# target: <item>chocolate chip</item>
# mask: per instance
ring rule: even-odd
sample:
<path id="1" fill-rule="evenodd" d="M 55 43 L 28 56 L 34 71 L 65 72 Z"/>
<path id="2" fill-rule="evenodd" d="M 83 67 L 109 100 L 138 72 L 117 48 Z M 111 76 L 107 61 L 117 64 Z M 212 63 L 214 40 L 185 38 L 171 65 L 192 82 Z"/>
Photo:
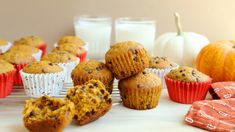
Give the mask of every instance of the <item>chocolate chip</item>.
<path id="1" fill-rule="evenodd" d="M 89 116 L 92 114 L 90 112 L 85 112 L 87 113 L 84 115 Z"/>
<path id="2" fill-rule="evenodd" d="M 141 60 L 142 64 L 145 64 L 144 60 L 142 58 Z"/>
<path id="3" fill-rule="evenodd" d="M 76 119 L 77 121 L 78 117 L 77 115 L 76 115 L 74 115 L 74 119 Z"/>
<path id="4" fill-rule="evenodd" d="M 144 86 L 141 84 L 137 84 L 137 88 L 142 88 Z"/>
<path id="5" fill-rule="evenodd" d="M 93 109 L 92 108 L 91 114 L 94 115 L 95 114 L 95 110 Z"/>
<path id="6" fill-rule="evenodd" d="M 93 73 L 92 72 L 90 69 L 88 72 L 87 70 L 88 74 L 89 74 Z"/>
<path id="7" fill-rule="evenodd" d="M 148 109 L 151 109 L 150 104 L 146 105 L 147 110 Z"/>
<path id="8" fill-rule="evenodd" d="M 106 101 L 108 99 L 108 95 L 105 95 L 104 98 Z"/>
<path id="9" fill-rule="evenodd" d="M 29 117 L 32 117 L 36 115 L 36 113 L 32 111 L 31 113 L 30 111 Z"/>
<path id="10" fill-rule="evenodd" d="M 126 95 L 124 95 L 123 98 L 126 99 L 127 99 Z"/>
<path id="11" fill-rule="evenodd" d="M 67 97 L 65 98 L 70 99 L 70 96 L 68 95 L 65 96 Z"/>
<path id="12" fill-rule="evenodd" d="M 181 75 L 185 77 L 187 75 L 183 74 Z"/>
<path id="13" fill-rule="evenodd" d="M 94 103 L 96 103 L 98 102 L 94 99 L 90 100 Z"/>
<path id="14" fill-rule="evenodd" d="M 42 69 L 42 73 L 46 73 L 46 70 L 44 69 Z"/>
<path id="15" fill-rule="evenodd" d="M 112 101 L 110 97 L 107 101 L 108 103 L 112 103 Z"/>
<path id="16" fill-rule="evenodd" d="M 134 75 L 136 73 L 133 71 L 131 71 L 131 75 Z"/>
<path id="17" fill-rule="evenodd" d="M 113 63 L 110 61 L 107 63 L 111 65 Z"/>
<path id="18" fill-rule="evenodd" d="M 138 57 L 134 57 L 133 60 L 136 62 L 138 62 Z"/>
<path id="19" fill-rule="evenodd" d="M 121 71 L 121 75 L 124 76 L 125 76 L 125 75 L 124 71 Z"/>
<path id="20" fill-rule="evenodd" d="M 184 70 L 180 70 L 180 73 L 184 72 L 182 71 Z"/>
<path id="21" fill-rule="evenodd" d="M 155 61 L 156 64 L 160 63 L 158 62 L 160 61 Z"/>
<path id="22" fill-rule="evenodd" d="M 49 63 L 50 66 L 53 66 L 53 63 Z"/>
<path id="23" fill-rule="evenodd" d="M 98 87 L 98 83 L 96 81 L 93 85 L 96 87 Z"/>
<path id="24" fill-rule="evenodd" d="M 89 88 L 94 88 L 94 86 L 93 85 L 89 85 Z"/>
<path id="25" fill-rule="evenodd" d="M 71 60 L 70 56 L 68 59 L 69 60 Z"/>
<path id="26" fill-rule="evenodd" d="M 135 48 L 134 53 L 134 54 L 138 54 L 138 52 Z"/>
<path id="27" fill-rule="evenodd" d="M 142 73 L 143 74 L 145 74 L 143 75 L 147 74 L 144 70 Z"/>
<path id="28" fill-rule="evenodd" d="M 102 88 L 100 91 L 103 95 L 105 92 Z"/>

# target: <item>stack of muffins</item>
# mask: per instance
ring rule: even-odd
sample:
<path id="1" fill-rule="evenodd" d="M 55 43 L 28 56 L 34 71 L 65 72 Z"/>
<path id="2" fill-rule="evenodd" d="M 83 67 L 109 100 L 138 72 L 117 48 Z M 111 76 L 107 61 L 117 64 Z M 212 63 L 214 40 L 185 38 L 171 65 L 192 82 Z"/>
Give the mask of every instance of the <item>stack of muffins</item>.
<path id="1" fill-rule="evenodd" d="M 105 61 L 106 65 L 110 70 L 114 74 L 115 78 L 120 80 L 118 86 L 123 103 L 123 105 L 129 108 L 141 110 L 150 109 L 156 107 L 158 103 L 162 88 L 162 83 L 158 77 L 143 70 L 149 66 L 149 59 L 146 51 L 142 45 L 138 43 L 131 41 L 125 41 L 127 42 L 122 42 L 114 44 L 106 54 L 105 57 Z"/>

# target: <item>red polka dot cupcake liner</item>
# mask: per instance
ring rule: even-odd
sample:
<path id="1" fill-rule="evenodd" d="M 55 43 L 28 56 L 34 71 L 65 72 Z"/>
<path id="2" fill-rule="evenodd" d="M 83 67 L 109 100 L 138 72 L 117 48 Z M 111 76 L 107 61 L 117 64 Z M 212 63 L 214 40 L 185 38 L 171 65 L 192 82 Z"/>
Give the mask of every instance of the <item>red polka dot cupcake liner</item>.
<path id="1" fill-rule="evenodd" d="M 17 70 L 14 70 L 9 72 L 1 74 L 0 75 L 0 98 L 4 98 L 11 94 L 13 86 L 13 82 L 16 71 Z"/>
<path id="2" fill-rule="evenodd" d="M 45 43 L 43 44 L 39 45 L 41 46 L 36 47 L 42 51 L 42 53 L 41 57 L 45 55 L 46 54 L 47 44 Z"/>
<path id="3" fill-rule="evenodd" d="M 166 76 L 164 76 L 168 92 L 170 99 L 176 102 L 184 104 L 191 104 L 196 101 L 203 100 L 204 100 L 210 87 L 212 80 L 213 79 L 208 79 L 208 81 L 202 82 L 184 82 L 171 79 Z"/>
<path id="4" fill-rule="evenodd" d="M 22 86 L 23 84 L 20 73 L 20 69 L 21 70 L 28 64 L 13 64 L 16 70 L 16 72 L 14 77 L 13 84 L 15 86 Z"/>

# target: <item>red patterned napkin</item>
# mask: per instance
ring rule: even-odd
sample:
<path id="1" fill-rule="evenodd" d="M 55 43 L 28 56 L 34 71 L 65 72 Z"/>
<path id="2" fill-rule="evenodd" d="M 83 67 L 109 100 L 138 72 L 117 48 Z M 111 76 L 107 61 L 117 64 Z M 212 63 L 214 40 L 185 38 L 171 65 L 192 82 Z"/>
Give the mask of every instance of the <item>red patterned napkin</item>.
<path id="1" fill-rule="evenodd" d="M 190 125 L 198 127 L 211 131 L 218 131 L 231 132 L 235 132 L 235 99 L 223 99 L 221 100 L 207 100 L 194 102 L 191 107 L 185 118 L 185 122 Z"/>
<path id="2" fill-rule="evenodd" d="M 211 89 L 209 91 L 213 98 L 216 99 L 222 99 L 235 98 L 235 82 L 219 82 L 211 84 Z"/>

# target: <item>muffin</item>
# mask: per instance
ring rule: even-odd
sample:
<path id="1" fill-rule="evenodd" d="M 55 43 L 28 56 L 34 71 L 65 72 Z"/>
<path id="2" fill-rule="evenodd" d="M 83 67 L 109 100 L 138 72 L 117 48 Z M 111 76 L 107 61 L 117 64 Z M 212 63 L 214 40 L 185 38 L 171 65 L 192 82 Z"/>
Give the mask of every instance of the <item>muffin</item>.
<path id="1" fill-rule="evenodd" d="M 175 63 L 169 60 L 167 59 L 169 58 L 163 57 L 156 57 L 150 56 L 149 59 L 149 64 L 148 68 L 145 69 L 145 71 L 149 72 L 157 76 L 161 79 L 163 86 L 163 88 L 166 88 L 166 85 L 164 80 L 164 76 L 168 73 L 169 73 L 170 70 L 175 69 L 179 66 Z"/>
<path id="2" fill-rule="evenodd" d="M 22 80 L 20 74 L 20 70 L 22 69 L 28 64 L 37 60 L 30 54 L 22 52 L 18 52 L 14 51 L 15 52 L 7 52 L 0 56 L 0 59 L 2 59 L 14 65 L 15 69 L 16 69 L 16 73 L 14 77 L 14 85 L 16 85 L 21 86 L 22 84 Z"/>
<path id="3" fill-rule="evenodd" d="M 60 38 L 58 42 L 57 43 L 59 47 L 61 44 L 69 43 L 73 43 L 77 45 L 78 46 L 84 46 L 85 44 L 85 42 L 80 38 L 76 36 L 65 36 L 61 38 Z"/>
<path id="4" fill-rule="evenodd" d="M 37 48 L 41 50 L 42 50 L 42 57 L 46 52 L 47 44 L 40 38 L 36 36 L 27 36 L 25 37 L 24 37 L 20 39 L 15 41 L 14 44 L 15 45 L 29 45 Z"/>
<path id="5" fill-rule="evenodd" d="M 30 54 L 32 54 L 33 57 L 38 61 L 41 59 L 42 51 L 37 48 L 33 47 L 34 46 L 24 45 L 14 45 L 7 51 L 10 52 L 22 52 Z"/>
<path id="6" fill-rule="evenodd" d="M 105 85 L 105 87 L 110 94 L 112 93 L 113 88 L 113 84 L 114 78 L 112 72 L 108 70 L 104 63 L 94 60 L 88 60 L 90 61 L 86 61 L 79 64 L 73 69 L 72 74 L 71 74 L 74 85 L 74 86 L 83 84 L 88 81 L 92 79 L 99 80 Z"/>
<path id="7" fill-rule="evenodd" d="M 74 69 L 79 62 L 79 59 L 75 56 L 67 52 L 63 51 L 58 51 L 56 52 L 52 52 L 47 54 L 42 57 L 42 60 L 46 61 L 50 61 L 50 62 L 58 64 L 60 66 L 65 68 L 66 70 L 66 77 L 65 81 L 66 83 L 70 83 L 72 82 L 71 75 L 72 70 Z"/>
<path id="8" fill-rule="evenodd" d="M 41 61 L 37 62 L 34 62 L 30 64 L 29 64 L 22 70 L 20 72 L 22 78 L 25 91 L 28 96 L 33 97 L 39 97 L 45 95 L 52 96 L 56 96 L 61 92 L 65 78 L 66 72 L 63 68 L 56 64 L 48 61 Z"/>
<path id="9" fill-rule="evenodd" d="M 91 80 L 82 85 L 78 85 L 73 88 L 71 88 L 68 92 L 66 96 L 67 99 L 71 101 L 75 104 L 75 115 L 74 117 L 79 125 L 83 125 L 96 120 L 105 114 L 109 111 L 112 105 L 112 102 L 111 97 L 109 93 L 105 88 L 105 87 L 102 82 L 101 82 L 98 80 Z"/>
<path id="10" fill-rule="evenodd" d="M 0 85 L 1 83 L 0 88 L 0 98 L 3 98 L 10 94 L 12 90 L 13 86 L 13 82 L 15 74 L 15 71 L 17 70 L 15 70 L 13 65 L 3 60 L 0 60 Z"/>
<path id="11" fill-rule="evenodd" d="M 24 126 L 31 132 L 62 132 L 64 128 L 68 126 L 71 122 L 73 118 L 74 114 L 74 104 L 71 102 L 67 100 L 63 100 L 55 98 L 51 98 L 46 96 L 42 96 L 42 97 L 34 99 L 31 99 L 27 100 L 23 111 L 23 118 Z"/>
<path id="12" fill-rule="evenodd" d="M 168 93 L 170 97 L 170 99 L 176 102 L 186 104 L 190 104 L 196 101 L 205 99 L 207 93 L 210 87 L 210 86 L 212 79 L 208 76 L 196 70 L 196 69 L 184 66 L 180 66 L 179 68 L 172 70 L 165 76 L 166 85 L 168 90 Z"/>
<path id="13" fill-rule="evenodd" d="M 69 52 L 70 53 L 76 56 L 80 59 L 80 63 L 81 62 L 85 60 L 87 55 L 87 51 L 82 47 L 78 46 L 77 45 L 73 43 L 68 43 L 70 44 L 61 44 L 60 46 L 53 49 L 52 52 L 63 51 Z"/>
<path id="14" fill-rule="evenodd" d="M 5 41 L 7 40 L 0 39 L 0 52 L 1 54 L 6 52 L 12 45 L 12 43 Z"/>
<path id="15" fill-rule="evenodd" d="M 151 109 L 156 107 L 158 103 L 162 89 L 162 84 L 160 78 L 159 78 L 156 76 L 154 74 L 143 71 L 131 77 L 120 80 L 118 86 L 120 93 L 121 98 L 124 106 L 133 109 L 142 110 Z"/>
<path id="16" fill-rule="evenodd" d="M 124 41 L 126 42 L 121 42 L 114 44 L 106 54 L 105 57 L 105 62 L 107 66 L 113 73 L 116 79 L 123 79 L 134 75 L 140 72 L 149 65 L 149 62 L 148 57 L 146 51 L 142 45 L 138 43 L 130 41 Z"/>

